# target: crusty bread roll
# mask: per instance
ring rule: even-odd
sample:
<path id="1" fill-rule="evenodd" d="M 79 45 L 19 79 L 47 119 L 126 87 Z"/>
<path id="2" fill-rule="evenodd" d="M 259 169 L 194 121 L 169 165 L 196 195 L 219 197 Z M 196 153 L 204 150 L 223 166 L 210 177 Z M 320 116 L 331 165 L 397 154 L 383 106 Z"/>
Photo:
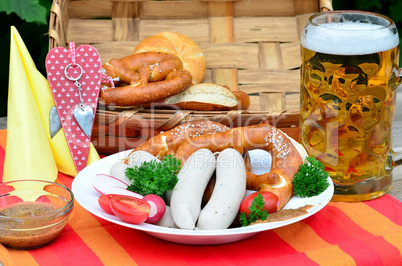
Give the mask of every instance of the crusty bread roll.
<path id="1" fill-rule="evenodd" d="M 250 106 L 250 98 L 248 94 L 242 91 L 232 91 L 236 98 L 238 103 L 235 107 L 231 108 L 233 110 L 247 110 Z"/>
<path id="2" fill-rule="evenodd" d="M 172 96 L 168 98 L 164 101 L 164 104 L 173 105 L 181 109 L 188 109 L 208 111 L 219 110 L 228 110 L 236 106 L 237 106 L 237 100 L 235 96 L 231 91 L 224 87 L 213 83 L 201 83 L 192 86 L 180 93 Z"/>
<path id="3" fill-rule="evenodd" d="M 170 109 L 199 110 L 197 111 L 216 111 L 239 110 L 247 110 L 250 105 L 250 98 L 247 93 L 240 91 L 231 91 L 228 87 L 212 83 L 201 83 L 191 86 L 183 92 L 160 101 L 142 105 L 143 108 Z"/>
<path id="4" fill-rule="evenodd" d="M 173 54 L 177 56 L 182 60 L 183 64 L 183 68 L 191 73 L 193 77 L 193 84 L 197 84 L 203 81 L 205 75 L 206 69 L 206 63 L 205 58 L 202 51 L 199 47 L 194 41 L 182 34 L 171 32 L 163 32 L 147 38 L 143 40 L 138 44 L 133 53 L 138 53 L 142 52 L 153 51 L 169 53 Z"/>

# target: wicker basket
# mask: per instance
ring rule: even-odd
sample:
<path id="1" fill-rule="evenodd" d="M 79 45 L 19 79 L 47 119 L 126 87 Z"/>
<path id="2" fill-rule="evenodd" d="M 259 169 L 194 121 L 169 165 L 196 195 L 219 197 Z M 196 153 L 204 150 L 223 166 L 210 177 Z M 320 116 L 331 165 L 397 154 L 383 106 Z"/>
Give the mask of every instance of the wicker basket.
<path id="1" fill-rule="evenodd" d="M 49 35 L 50 41 L 49 49 L 59 46 L 67 47 L 68 42 L 79 44 L 90 44 L 97 48 L 103 63 L 114 57 L 119 58 L 130 55 L 140 40 L 163 31 L 170 31 L 182 33 L 197 42 L 204 53 L 207 64 L 207 71 L 204 82 L 212 82 L 228 86 L 233 90 L 241 90 L 249 94 L 251 99 L 251 108 L 246 111 L 204 112 L 184 110 L 106 109 L 102 106 L 98 107 L 92 139 L 94 145 L 100 153 L 108 154 L 135 147 L 153 135 L 187 121 L 204 119 L 217 121 L 232 127 L 257 124 L 266 119 L 297 140 L 299 135 L 299 67 L 300 63 L 299 40 L 301 30 L 310 15 L 323 9 L 332 9 L 331 2 L 315 0 L 236 0 L 229 1 L 213 0 L 161 1 L 121 0 L 54 0 L 51 12 Z"/>

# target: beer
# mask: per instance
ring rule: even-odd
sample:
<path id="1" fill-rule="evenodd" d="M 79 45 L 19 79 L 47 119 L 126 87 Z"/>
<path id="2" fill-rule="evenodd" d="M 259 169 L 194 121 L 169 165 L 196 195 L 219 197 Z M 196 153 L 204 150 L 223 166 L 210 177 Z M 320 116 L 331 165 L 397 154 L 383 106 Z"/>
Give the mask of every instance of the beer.
<path id="1" fill-rule="evenodd" d="M 367 23 L 360 18 L 357 23 L 349 20 L 337 21 L 332 16 L 332 21 L 317 25 L 311 24 L 305 27 L 301 43 L 302 64 L 301 69 L 301 141 L 308 153 L 321 161 L 330 175 L 335 185 L 335 200 L 354 201 L 366 200 L 378 197 L 388 192 L 392 184 L 392 169 L 391 130 L 395 107 L 396 74 L 399 57 L 399 38 L 396 30 L 386 26 L 392 24 L 385 18 L 379 17 L 380 24 Z"/>

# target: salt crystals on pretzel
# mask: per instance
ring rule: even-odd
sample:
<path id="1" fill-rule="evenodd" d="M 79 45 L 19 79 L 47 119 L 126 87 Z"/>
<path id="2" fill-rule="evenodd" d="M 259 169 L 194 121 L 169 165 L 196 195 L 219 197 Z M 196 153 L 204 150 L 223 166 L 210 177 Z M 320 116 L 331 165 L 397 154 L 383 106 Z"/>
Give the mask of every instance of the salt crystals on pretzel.
<path id="1" fill-rule="evenodd" d="M 175 154 L 179 146 L 184 143 L 194 138 L 198 137 L 202 135 L 206 135 L 218 132 L 229 130 L 229 127 L 217 122 L 209 121 L 191 121 L 184 124 L 179 125 L 172 129 L 164 132 L 154 137 L 147 140 L 147 141 L 135 148 L 133 152 L 140 150 L 143 150 L 148 152 L 160 159 L 169 154 Z"/>

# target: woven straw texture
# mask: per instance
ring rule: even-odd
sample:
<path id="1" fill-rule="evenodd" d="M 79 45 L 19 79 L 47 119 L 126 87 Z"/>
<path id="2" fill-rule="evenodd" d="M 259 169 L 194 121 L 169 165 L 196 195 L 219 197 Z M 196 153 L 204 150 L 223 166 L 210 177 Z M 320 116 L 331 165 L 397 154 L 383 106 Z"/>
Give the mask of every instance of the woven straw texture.
<path id="1" fill-rule="evenodd" d="M 120 58 L 131 54 L 138 43 L 145 38 L 164 31 L 179 32 L 193 39 L 203 51 L 207 64 L 207 71 L 203 82 L 212 82 L 227 86 L 233 90 L 240 90 L 249 94 L 251 101 L 250 109 L 246 111 L 208 112 L 181 110 L 108 109 L 100 106 L 97 112 L 92 141 L 100 152 L 111 153 L 136 146 L 160 131 L 167 130 L 181 123 L 191 120 L 207 119 L 221 122 L 232 127 L 257 124 L 266 118 L 293 137 L 298 138 L 299 107 L 300 103 L 300 45 L 299 40 L 304 24 L 311 14 L 327 9 L 332 9 L 331 2 L 314 0 L 245 0 L 221 1 L 193 0 L 183 1 L 85 0 L 54 0 L 51 13 L 49 35 L 50 49 L 59 46 L 67 47 L 69 42 L 75 42 L 77 46 L 84 44 L 93 45 L 99 51 L 103 64 L 113 58 Z"/>

